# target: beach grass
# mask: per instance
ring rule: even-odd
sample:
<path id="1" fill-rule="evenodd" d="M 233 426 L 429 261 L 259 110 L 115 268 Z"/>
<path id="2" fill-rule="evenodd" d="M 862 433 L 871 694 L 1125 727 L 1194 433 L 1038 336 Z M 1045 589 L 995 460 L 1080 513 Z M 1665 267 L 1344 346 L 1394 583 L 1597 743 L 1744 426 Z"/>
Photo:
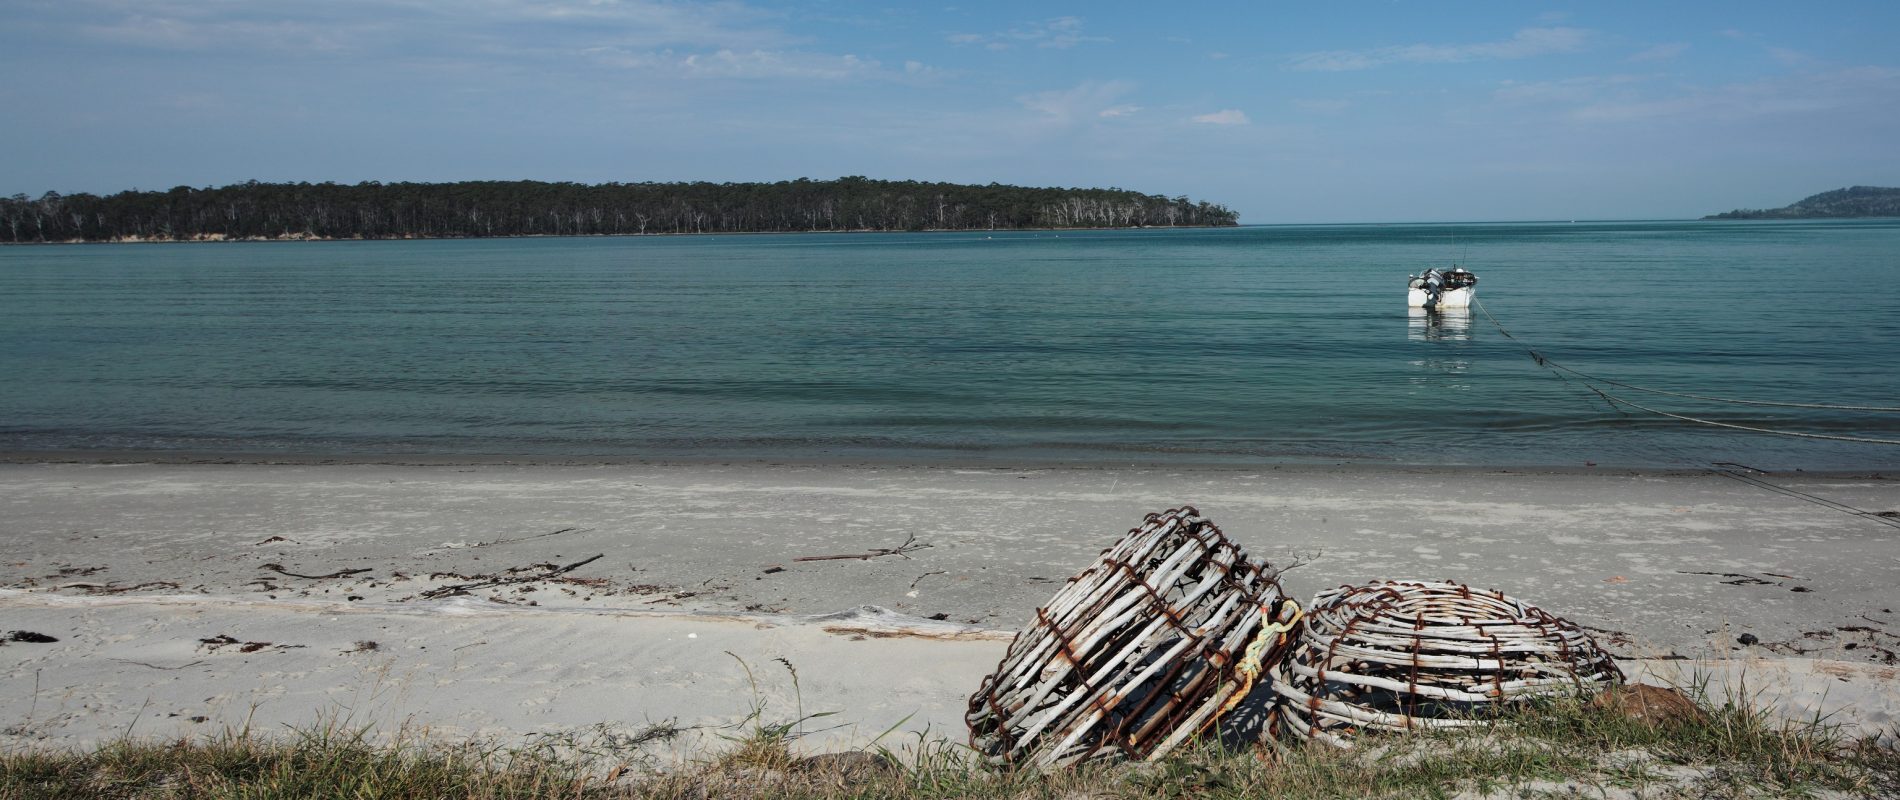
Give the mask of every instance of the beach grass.
<path id="1" fill-rule="evenodd" d="M 1135 798 L 1192 797 L 1361 798 L 1604 796 L 1651 797 L 1900 797 L 1900 753 L 1892 738 L 1850 737 L 1825 720 L 1781 721 L 1744 702 L 1703 700 L 1703 716 L 1650 723 L 1572 699 L 1546 702 L 1473 729 L 1370 738 L 1350 752 L 1320 745 L 1230 748 L 1209 740 L 1151 764 L 1098 764 L 1052 771 L 987 768 L 959 743 L 919 736 L 898 746 L 814 758 L 796 754 L 797 722 L 748 725 L 731 732 L 729 745 L 702 760 L 661 767 L 645 746 L 678 733 L 664 724 L 623 732 L 604 726 L 585 736 L 550 737 L 505 747 L 489 742 L 437 742 L 416 735 L 375 736 L 369 729 L 323 724 L 285 736 L 236 731 L 204 739 L 172 742 L 123 739 L 86 751 L 16 748 L 0 754 L 0 798 L 655 798 L 769 797 L 780 798 Z"/>

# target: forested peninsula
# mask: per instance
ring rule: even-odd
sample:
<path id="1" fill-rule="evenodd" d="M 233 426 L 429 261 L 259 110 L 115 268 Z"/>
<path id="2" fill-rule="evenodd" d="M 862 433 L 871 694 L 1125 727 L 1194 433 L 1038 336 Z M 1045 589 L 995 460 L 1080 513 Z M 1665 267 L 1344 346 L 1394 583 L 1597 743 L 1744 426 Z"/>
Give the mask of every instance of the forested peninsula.
<path id="1" fill-rule="evenodd" d="M 1791 219 L 1881 217 L 1900 217 L 1900 188 L 1857 186 L 1815 194 L 1791 205 L 1777 209 L 1738 209 L 1705 217 L 1703 219 Z"/>
<path id="2" fill-rule="evenodd" d="M 985 230 L 1237 225 L 1237 214 L 1220 205 L 1117 189 L 1048 188 L 875 180 L 855 176 L 823 181 L 804 179 L 771 183 L 554 183 L 534 181 L 477 181 L 446 183 L 244 183 L 202 190 L 182 185 L 167 191 L 127 191 L 105 196 L 48 192 L 35 200 L 21 193 L 0 200 L 0 242 L 176 241 L 437 238 L 838 231 Z"/>

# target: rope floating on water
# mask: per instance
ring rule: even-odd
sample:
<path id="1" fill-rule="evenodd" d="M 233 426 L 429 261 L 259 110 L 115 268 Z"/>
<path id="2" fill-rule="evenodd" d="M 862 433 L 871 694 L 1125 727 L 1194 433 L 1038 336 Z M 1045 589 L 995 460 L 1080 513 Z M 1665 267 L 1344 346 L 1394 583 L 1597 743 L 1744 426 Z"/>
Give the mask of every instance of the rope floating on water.
<path id="1" fill-rule="evenodd" d="M 1473 302 L 1502 335 L 1516 343 L 1540 366 L 1572 374 L 1584 379 L 1645 392 L 1710 401 L 1760 406 L 1879 412 L 1900 412 L 1900 407 L 1888 407 L 1785 403 L 1728 399 L 1645 388 L 1594 376 L 1557 363 L 1513 335 L 1475 298 Z M 1623 405 L 1663 417 L 1710 426 L 1801 438 L 1871 444 L 1900 445 L 1900 440 L 1813 433 L 1727 423 L 1657 410 L 1622 398 L 1585 383 L 1584 386 L 1610 403 Z"/>
<path id="2" fill-rule="evenodd" d="M 1594 691 L 1623 680 L 1620 670 L 1590 636 L 1573 623 L 1495 591 L 1481 591 L 1453 582 L 1393 582 L 1341 587 L 1317 594 L 1306 613 L 1304 626 L 1289 653 L 1273 670 L 1273 687 L 1278 699 L 1273 715 L 1275 734 L 1296 739 L 1315 739 L 1350 748 L 1354 734 L 1367 730 L 1405 731 L 1477 724 L 1480 713 L 1534 697 Z"/>
<path id="3" fill-rule="evenodd" d="M 1636 391 L 1714 402 L 1754 406 L 1899 413 L 1900 407 L 1864 406 L 1766 401 L 1717 397 L 1657 389 L 1624 383 L 1583 372 L 1554 361 L 1535 350 L 1525 347 L 1537 364 L 1573 374 L 1581 378 Z M 1502 326 L 1501 322 L 1484 307 L 1482 301 L 1474 298 L 1473 302 L 1504 336 L 1522 345 L 1524 344 Z"/>
<path id="4" fill-rule="evenodd" d="M 1662 390 L 1632 385 L 1585 373 L 1553 361 L 1539 353 L 1540 364 L 1571 373 L 1585 379 L 1636 391 L 1707 401 L 1752 406 L 1874 412 L 1900 412 L 1900 407 L 1859 406 L 1765 401 L 1724 398 Z"/>
<path id="5" fill-rule="evenodd" d="M 1684 421 L 1713 426 L 1792 437 L 1873 444 L 1900 445 L 1900 440 L 1812 433 L 1768 428 L 1715 421 L 1682 415 L 1650 408 L 1591 387 L 1591 390 L 1609 402 L 1624 405 L 1653 414 Z"/>
<path id="6" fill-rule="evenodd" d="M 1211 724 L 1253 686 L 1242 664 L 1256 672 L 1269 668 L 1285 653 L 1286 631 L 1297 624 L 1299 606 L 1286 598 L 1265 563 L 1252 560 L 1191 506 L 1149 516 L 1065 584 L 1035 615 L 1034 622 L 1016 636 L 994 673 L 986 677 L 970 700 L 967 716 L 971 746 L 994 762 L 1049 767 L 1114 756 L 1137 760 L 1161 757 Z"/>

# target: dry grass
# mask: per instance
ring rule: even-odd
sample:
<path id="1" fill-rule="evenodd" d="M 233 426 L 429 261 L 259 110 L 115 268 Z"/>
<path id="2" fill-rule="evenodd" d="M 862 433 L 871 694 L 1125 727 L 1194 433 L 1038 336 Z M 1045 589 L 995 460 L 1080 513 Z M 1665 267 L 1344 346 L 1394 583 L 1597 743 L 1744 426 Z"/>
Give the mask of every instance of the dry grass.
<path id="1" fill-rule="evenodd" d="M 1893 745 L 1849 738 L 1820 720 L 1797 724 L 1776 721 L 1745 703 L 1701 703 L 1708 716 L 1653 725 L 1579 702 L 1559 701 L 1539 706 L 1473 731 L 1370 738 L 1355 752 L 1315 746 L 1227 750 L 1209 742 L 1152 765 L 1094 765 L 1048 773 L 983 769 L 957 743 L 919 739 L 902 747 L 901 762 L 882 750 L 842 757 L 803 759 L 792 752 L 801 720 L 764 725 L 756 715 L 723 751 L 704 761 L 669 770 L 653 769 L 645 747 L 679 732 L 664 725 L 631 732 L 602 728 L 589 735 L 507 748 L 481 743 L 435 743 L 400 737 L 380 744 L 366 731 L 329 726 L 273 739 L 240 732 L 193 742 L 120 741 L 86 752 L 28 750 L 0 753 L 0 798 L 673 798 L 761 797 L 784 798 L 1152 798 L 1175 797 L 1377 798 L 1562 796 L 1577 789 L 1590 796 L 1717 797 L 1900 797 L 1900 753 Z"/>

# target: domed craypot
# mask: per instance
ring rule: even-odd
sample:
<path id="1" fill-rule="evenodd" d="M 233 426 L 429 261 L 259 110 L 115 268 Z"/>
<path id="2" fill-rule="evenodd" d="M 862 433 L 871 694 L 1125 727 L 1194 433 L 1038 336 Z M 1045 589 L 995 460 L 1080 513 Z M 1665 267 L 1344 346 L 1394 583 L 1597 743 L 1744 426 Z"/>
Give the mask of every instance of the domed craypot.
<path id="1" fill-rule="evenodd" d="M 1612 658 L 1579 626 L 1496 591 L 1479 591 L 1461 583 L 1390 581 L 1332 589 L 1315 596 L 1294 645 L 1273 670 L 1273 689 L 1277 696 L 1272 723 L 1278 736 L 1317 739 L 1348 747 L 1358 731 L 1460 727 L 1480 723 L 1486 713 L 1529 698 L 1567 693 L 1590 694 L 1623 680 Z"/>

